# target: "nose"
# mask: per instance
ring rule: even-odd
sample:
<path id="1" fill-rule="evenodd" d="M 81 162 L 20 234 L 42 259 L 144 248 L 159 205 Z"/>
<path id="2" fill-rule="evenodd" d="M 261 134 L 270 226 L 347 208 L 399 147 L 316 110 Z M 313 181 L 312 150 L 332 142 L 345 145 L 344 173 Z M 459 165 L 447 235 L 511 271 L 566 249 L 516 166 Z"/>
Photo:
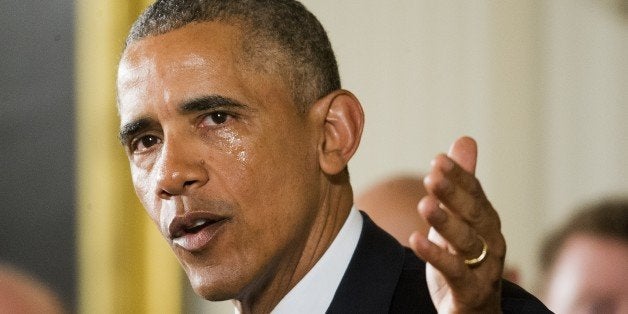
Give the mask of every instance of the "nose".
<path id="1" fill-rule="evenodd" d="M 156 175 L 156 185 L 155 192 L 161 199 L 169 199 L 174 196 L 185 195 L 194 189 L 205 185 L 210 178 L 206 170 L 204 160 L 200 158 L 192 151 L 172 141 L 165 143 L 162 149 L 161 154 L 153 170 Z"/>

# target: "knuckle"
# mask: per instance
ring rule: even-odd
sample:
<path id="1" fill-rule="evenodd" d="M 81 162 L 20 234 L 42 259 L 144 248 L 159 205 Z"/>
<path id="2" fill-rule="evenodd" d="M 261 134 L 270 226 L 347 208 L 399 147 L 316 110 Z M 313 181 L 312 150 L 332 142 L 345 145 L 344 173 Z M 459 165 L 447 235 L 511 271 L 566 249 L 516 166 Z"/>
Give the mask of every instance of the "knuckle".
<path id="1" fill-rule="evenodd" d="M 473 178 L 469 180 L 468 187 L 468 192 L 470 196 L 476 199 L 480 199 L 484 198 L 484 193 L 481 184 L 477 178 L 473 177 Z"/>
<path id="2" fill-rule="evenodd" d="M 472 207 L 468 214 L 469 216 L 470 223 L 474 225 L 478 225 L 482 223 L 484 218 L 483 211 L 486 206 L 483 202 L 479 202 L 478 201 L 474 202 Z"/>
<path id="3" fill-rule="evenodd" d="M 477 238 L 478 237 L 470 235 L 468 236 L 463 238 L 463 239 L 459 245 L 460 245 L 460 249 L 462 252 L 472 254 L 475 247 L 476 246 Z"/>

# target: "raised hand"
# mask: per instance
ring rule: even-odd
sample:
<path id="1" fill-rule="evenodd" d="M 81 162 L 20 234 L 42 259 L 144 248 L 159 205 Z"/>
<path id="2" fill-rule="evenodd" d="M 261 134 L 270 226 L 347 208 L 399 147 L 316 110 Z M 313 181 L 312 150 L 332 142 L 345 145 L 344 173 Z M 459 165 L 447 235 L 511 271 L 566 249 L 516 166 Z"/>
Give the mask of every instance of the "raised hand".
<path id="1" fill-rule="evenodd" d="M 424 184 L 428 193 L 419 203 L 418 208 L 419 213 L 431 226 L 427 239 L 416 231 L 410 238 L 410 246 L 416 254 L 428 263 L 426 268 L 428 285 L 432 300 L 439 313 L 501 313 L 500 304 L 501 279 L 506 249 L 505 240 L 500 230 L 501 226 L 499 217 L 486 197 L 479 182 L 474 174 L 477 160 L 477 144 L 472 138 L 462 137 L 454 142 L 447 155 L 443 154 L 434 157 L 430 173 L 425 177 Z"/>

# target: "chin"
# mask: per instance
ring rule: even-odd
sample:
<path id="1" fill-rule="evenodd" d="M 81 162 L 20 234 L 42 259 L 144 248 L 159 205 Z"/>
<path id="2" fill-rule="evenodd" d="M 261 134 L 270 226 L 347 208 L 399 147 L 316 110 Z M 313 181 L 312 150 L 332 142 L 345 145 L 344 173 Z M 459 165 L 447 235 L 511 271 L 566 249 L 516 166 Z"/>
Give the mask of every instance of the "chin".
<path id="1" fill-rule="evenodd" d="M 211 301 L 221 301 L 230 300 L 236 298 L 240 289 L 237 288 L 236 279 L 234 276 L 222 276 L 209 271 L 198 272 L 186 270 L 189 281 L 195 293 L 204 299 Z"/>
<path id="2" fill-rule="evenodd" d="M 193 289 L 197 295 L 208 301 L 225 301 L 234 299 L 235 295 L 226 291 L 224 291 L 213 289 L 203 286 L 199 287 L 193 287 Z"/>

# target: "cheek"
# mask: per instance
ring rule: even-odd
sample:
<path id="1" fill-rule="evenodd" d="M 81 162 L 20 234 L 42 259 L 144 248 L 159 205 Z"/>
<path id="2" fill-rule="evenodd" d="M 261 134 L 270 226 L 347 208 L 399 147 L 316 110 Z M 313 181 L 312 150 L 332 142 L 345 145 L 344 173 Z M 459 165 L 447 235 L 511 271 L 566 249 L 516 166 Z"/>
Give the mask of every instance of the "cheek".
<path id="1" fill-rule="evenodd" d="M 136 194 L 147 212 L 153 221 L 157 222 L 159 218 L 158 208 L 158 198 L 154 195 L 150 177 L 147 171 L 133 165 L 131 165 L 131 171 L 132 179 L 134 187 Z"/>
<path id="2" fill-rule="evenodd" d="M 216 132 L 219 139 L 219 143 L 222 153 L 228 156 L 232 160 L 239 164 L 242 168 L 245 166 L 249 159 L 249 150 L 247 147 L 247 141 L 241 135 L 234 131 L 230 129 L 223 129 Z"/>
<path id="3" fill-rule="evenodd" d="M 292 224 L 285 225 L 292 220 L 298 224 L 306 218 L 301 216 L 308 216 L 309 206 L 317 201 L 318 191 L 314 181 L 317 176 L 312 174 L 317 170 L 312 164 L 313 159 L 309 155 L 305 146 L 298 147 L 295 142 L 282 145 L 276 145 L 266 142 L 242 150 L 240 154 L 246 154 L 247 159 L 243 162 L 238 162 L 239 169 L 233 171 L 231 179 L 237 180 L 239 184 L 234 186 L 238 191 L 237 195 L 247 195 L 244 206 L 252 209 L 255 220 L 254 224 L 261 225 L 265 228 L 270 228 L 278 231 L 292 228 Z"/>

